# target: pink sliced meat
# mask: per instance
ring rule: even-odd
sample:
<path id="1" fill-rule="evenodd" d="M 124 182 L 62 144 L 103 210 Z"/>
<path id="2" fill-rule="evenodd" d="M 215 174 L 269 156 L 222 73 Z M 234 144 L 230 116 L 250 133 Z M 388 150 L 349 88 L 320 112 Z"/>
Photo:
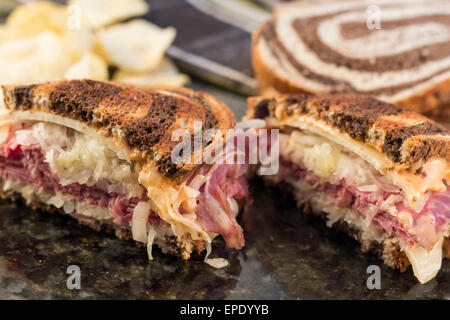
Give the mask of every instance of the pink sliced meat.
<path id="1" fill-rule="evenodd" d="M 59 192 L 63 193 L 70 199 L 81 201 L 85 201 L 93 208 L 100 206 L 107 207 L 116 224 L 126 224 L 131 220 L 134 208 L 139 201 L 146 201 L 147 197 L 138 198 L 112 192 L 108 192 L 94 186 L 88 186 L 83 184 L 75 183 L 63 186 L 59 183 L 59 179 L 51 170 L 48 163 L 46 162 L 42 151 L 38 145 L 24 146 L 17 145 L 14 136 L 3 147 L 0 151 L 0 175 L 3 179 L 24 182 L 35 187 L 41 193 L 46 191 Z M 159 219 L 155 213 L 151 213 L 151 219 Z"/>
<path id="2" fill-rule="evenodd" d="M 242 175 L 238 177 L 234 177 L 238 165 L 222 164 L 214 168 L 210 178 L 200 189 L 201 194 L 197 198 L 198 203 L 197 212 L 197 216 L 202 226 L 206 231 L 221 234 L 230 248 L 241 249 L 245 243 L 243 235 L 243 230 L 237 222 L 228 202 L 228 198 L 233 198 L 240 199 L 248 196 L 248 190 L 246 180 Z"/>
<path id="3" fill-rule="evenodd" d="M 92 207 L 102 206 L 107 208 L 115 223 L 121 225 L 126 224 L 132 219 L 133 211 L 139 201 L 148 201 L 147 197 L 138 198 L 103 190 L 95 186 L 88 186 L 84 184 L 75 183 L 64 186 L 60 184 L 58 176 L 52 172 L 38 143 L 27 146 L 21 146 L 16 141 L 15 134 L 7 141 L 0 150 L 0 176 L 5 180 L 12 180 L 24 182 L 35 187 L 40 192 L 49 191 L 62 193 L 70 199 L 87 202 Z M 221 234 L 229 247 L 239 249 L 244 245 L 243 230 L 236 221 L 235 214 L 231 208 L 228 199 L 232 198 L 237 199 L 248 198 L 248 189 L 244 174 L 248 166 L 237 164 L 216 164 L 200 168 L 196 174 L 202 174 L 210 177 L 197 189 L 201 192 L 197 198 L 197 216 L 201 224 L 206 231 Z M 152 224 L 160 220 L 159 216 L 152 211 L 148 219 Z M 74 217 L 81 219 L 82 214 L 72 213 Z M 235 148 L 228 152 L 236 153 Z M 194 175 L 188 181 L 192 181 Z M 180 208 L 180 214 L 184 209 Z"/>
<path id="4" fill-rule="evenodd" d="M 200 168 L 188 181 L 188 185 L 193 187 L 192 182 L 197 175 L 209 176 L 208 180 L 197 189 L 201 193 L 197 198 L 197 216 L 202 227 L 209 232 L 221 234 L 230 248 L 241 249 L 245 244 L 242 227 L 236 221 L 235 213 L 230 206 L 228 199 L 240 199 L 245 198 L 249 200 L 247 183 L 244 175 L 248 168 L 248 157 L 242 164 L 236 163 L 238 158 L 237 153 L 242 152 L 248 156 L 248 147 L 237 144 L 237 139 L 229 139 L 228 146 L 223 154 L 218 155 L 217 159 L 222 160 L 216 164 Z M 230 164 L 226 163 L 225 159 L 235 159 L 234 163 Z M 245 135 L 254 134 L 253 132 L 246 132 Z"/>
<path id="5" fill-rule="evenodd" d="M 417 212 L 406 204 L 407 203 L 405 195 L 402 191 L 394 192 L 390 191 L 366 192 L 361 191 L 355 186 L 343 179 L 337 184 L 333 184 L 325 182 L 321 182 L 314 173 L 282 157 L 281 156 L 280 161 L 283 171 L 282 181 L 289 177 L 293 176 L 306 181 L 313 185 L 317 191 L 324 192 L 329 196 L 335 199 L 338 206 L 348 208 L 352 208 L 365 217 L 368 216 L 368 209 L 369 205 L 378 206 L 392 195 L 401 196 L 400 200 L 393 204 L 396 208 L 398 212 L 402 211 L 406 211 L 411 214 L 413 220 L 412 229 L 416 226 L 420 218 L 425 215 L 429 215 L 433 217 L 435 228 L 437 233 L 443 232 L 450 226 L 450 189 L 444 192 L 436 193 L 437 192 L 430 193 L 427 201 L 423 208 Z M 409 244 L 419 244 L 427 248 L 430 244 L 422 238 L 420 238 L 388 212 L 379 209 L 372 219 L 372 222 L 390 235 L 394 235 L 402 239 Z"/>

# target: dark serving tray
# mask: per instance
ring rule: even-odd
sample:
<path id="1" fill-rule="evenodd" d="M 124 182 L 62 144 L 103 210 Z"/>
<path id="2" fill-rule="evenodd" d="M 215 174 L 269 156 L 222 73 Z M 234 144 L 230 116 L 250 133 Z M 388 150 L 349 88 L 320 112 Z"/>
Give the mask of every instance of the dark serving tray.
<path id="1" fill-rule="evenodd" d="M 55 299 L 59 298 L 94 299 L 361 299 L 450 299 L 450 260 L 444 261 L 442 269 L 436 278 L 424 285 L 419 284 L 409 269 L 404 273 L 392 270 L 375 257 L 361 253 L 357 242 L 327 228 L 322 221 L 302 215 L 292 201 L 284 199 L 277 190 L 263 187 L 261 181 L 251 181 L 251 190 L 254 200 L 253 205 L 246 208 L 239 219 L 245 233 L 246 245 L 242 251 L 227 249 L 223 240 L 218 237 L 214 242 L 213 256 L 227 258 L 231 265 L 223 269 L 215 269 L 202 262 L 203 256 L 196 256 L 188 262 L 161 253 L 158 249 L 154 249 L 154 261 L 147 261 L 146 249 L 137 247 L 131 242 L 121 241 L 105 233 L 99 233 L 80 225 L 70 217 L 33 211 L 23 206 L 6 201 L 0 202 L 0 299 Z M 245 98 L 202 83 L 194 82 L 190 87 L 210 92 L 225 101 L 233 110 L 239 119 L 245 111 Z M 69 265 L 78 265 L 81 270 L 81 290 L 68 290 L 66 284 L 67 277 L 66 270 Z M 367 290 L 367 268 L 371 265 L 379 265 L 381 269 L 381 290 Z"/>

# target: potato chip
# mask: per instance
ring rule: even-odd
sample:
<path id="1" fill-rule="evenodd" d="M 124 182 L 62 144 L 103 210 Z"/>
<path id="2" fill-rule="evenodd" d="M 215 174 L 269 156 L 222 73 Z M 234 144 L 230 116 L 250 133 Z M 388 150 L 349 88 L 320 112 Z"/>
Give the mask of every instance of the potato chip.
<path id="1" fill-rule="evenodd" d="M 145 0 L 70 0 L 68 6 L 62 6 L 46 1 L 37 1 L 17 7 L 9 16 L 5 25 L 0 27 L 0 84 L 11 83 L 31 83 L 64 79 L 72 79 L 89 78 L 99 80 L 109 80 L 108 63 L 121 68 L 115 77 L 123 82 L 142 84 L 156 84 L 178 86 L 184 85 L 190 79 L 185 75 L 179 74 L 175 66 L 168 60 L 163 60 L 165 52 L 173 41 L 176 33 L 174 28 L 163 29 L 144 20 L 134 20 L 130 22 L 111 26 L 106 26 L 113 22 L 147 13 L 148 6 Z M 99 27 L 105 27 L 97 31 L 92 30 Z"/>
<path id="2" fill-rule="evenodd" d="M 21 37 L 21 33 L 16 30 L 14 30 L 3 25 L 4 26 L 0 26 L 0 43 L 8 41 L 17 39 Z"/>
<path id="3" fill-rule="evenodd" d="M 162 60 L 167 49 L 173 41 L 176 33 L 175 29 L 171 27 L 163 29 L 144 20 L 138 19 L 127 23 L 114 25 L 106 28 L 98 32 L 98 40 L 108 61 L 122 69 L 137 72 L 147 72 L 156 68 Z"/>
<path id="4" fill-rule="evenodd" d="M 20 83 L 22 84 L 58 80 L 63 78 L 67 69 L 70 65 L 70 60 L 65 54 L 62 43 L 55 33 L 45 32 L 35 37 L 26 38 L 10 41 L 0 44 L 0 80 L 0 84 Z"/>
<path id="5" fill-rule="evenodd" d="M 66 26 L 67 16 L 65 7 L 48 2 L 37 1 L 24 5 L 18 6 L 8 17 L 6 21 L 6 27 L 16 33 L 18 37 L 29 37 L 37 35 L 45 31 L 50 31 L 58 34 L 66 30 Z"/>
<path id="6" fill-rule="evenodd" d="M 127 71 L 121 70 L 115 73 L 113 80 L 118 82 L 130 84 L 143 85 L 161 85 L 178 87 L 179 86 L 183 86 L 189 82 L 189 78 L 187 75 L 179 73 L 176 67 L 168 58 L 164 58 L 160 65 L 150 73 L 135 73 Z"/>
<path id="7" fill-rule="evenodd" d="M 81 60 L 71 66 L 67 72 L 65 76 L 66 79 L 85 79 L 104 80 L 108 80 L 108 68 L 106 63 L 97 55 L 88 51 L 81 59 Z"/>
<path id="8" fill-rule="evenodd" d="M 99 28 L 121 20 L 136 16 L 143 15 L 148 12 L 149 6 L 145 1 L 141 0 L 72 0 L 68 4 L 79 6 L 83 21 L 93 28 Z"/>
<path id="9" fill-rule="evenodd" d="M 63 33 L 60 38 L 63 43 L 64 48 L 68 55 L 72 61 L 77 61 L 82 58 L 85 53 L 92 51 L 94 40 L 95 38 L 93 33 L 88 27 L 82 27 L 77 30 L 68 30 Z"/>

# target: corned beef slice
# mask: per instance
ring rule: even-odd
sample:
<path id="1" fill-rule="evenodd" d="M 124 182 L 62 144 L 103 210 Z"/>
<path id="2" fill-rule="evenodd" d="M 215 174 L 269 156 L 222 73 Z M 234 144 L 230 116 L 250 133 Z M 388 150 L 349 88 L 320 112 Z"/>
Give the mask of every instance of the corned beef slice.
<path id="1" fill-rule="evenodd" d="M 280 159 L 282 174 L 280 181 L 293 176 L 306 181 L 315 187 L 318 192 L 324 192 L 330 197 L 336 199 L 337 206 L 348 208 L 352 208 L 365 217 L 368 216 L 368 204 L 378 206 L 392 195 L 405 196 L 401 189 L 397 192 L 388 191 L 372 192 L 365 192 L 361 191 L 355 186 L 350 184 L 343 178 L 339 184 L 333 184 L 326 182 L 321 182 L 319 178 L 310 171 L 282 157 Z M 432 216 L 435 221 L 436 232 L 442 230 L 447 226 L 450 219 L 450 190 L 440 193 L 432 192 L 423 208 L 417 212 L 410 207 L 405 205 L 406 201 L 399 201 L 394 204 L 397 208 L 397 212 L 406 211 L 412 216 L 412 227 L 417 226 L 418 222 L 420 218 L 428 215 Z M 379 209 L 376 214 L 372 217 L 372 222 L 378 227 L 384 230 L 387 234 L 396 236 L 402 239 L 409 244 L 420 244 L 425 247 L 429 246 L 426 239 L 412 233 L 402 224 L 389 213 Z M 305 195 L 305 202 L 307 199 Z"/>
<path id="2" fill-rule="evenodd" d="M 32 186 L 41 193 L 46 191 L 62 193 L 68 198 L 78 201 L 85 201 L 93 208 L 99 206 L 106 207 L 115 224 L 126 225 L 131 221 L 134 209 L 139 201 L 149 201 L 145 193 L 141 198 L 130 197 L 126 194 L 105 191 L 97 186 L 89 186 L 85 184 L 73 183 L 66 185 L 62 185 L 59 178 L 51 169 L 45 158 L 45 154 L 38 143 L 25 146 L 18 144 L 14 133 L 0 151 L 0 175 L 4 181 L 11 180 L 25 183 Z M 230 208 L 237 203 L 229 202 L 230 198 L 239 199 L 248 196 L 247 185 L 243 175 L 247 169 L 247 165 L 231 164 L 217 164 L 203 167 L 189 179 L 188 185 L 199 190 L 200 194 L 197 198 L 197 213 L 199 221 L 206 231 L 223 235 L 229 247 L 240 249 L 244 244 L 243 232 L 235 218 L 236 208 Z M 194 177 L 199 174 L 205 175 L 209 173 L 211 177 L 199 186 L 193 185 Z M 152 211 L 149 217 L 149 222 L 156 222 L 160 220 L 159 216 Z M 78 219 L 83 219 L 82 213 L 77 212 L 72 215 Z M 183 213 L 182 206 L 179 211 Z"/>

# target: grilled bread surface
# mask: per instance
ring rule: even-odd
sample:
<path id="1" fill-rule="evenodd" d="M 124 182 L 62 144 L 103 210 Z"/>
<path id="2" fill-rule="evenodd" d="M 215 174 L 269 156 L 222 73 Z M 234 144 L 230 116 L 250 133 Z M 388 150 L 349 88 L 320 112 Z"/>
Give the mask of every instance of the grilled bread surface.
<path id="1" fill-rule="evenodd" d="M 450 134 L 446 128 L 423 116 L 401 107 L 368 97 L 347 94 L 317 97 L 303 94 L 283 95 L 269 98 L 261 97 L 249 98 L 249 107 L 246 118 L 273 118 L 281 124 L 286 124 L 300 116 L 304 120 L 322 124 L 338 133 L 349 137 L 353 140 L 361 142 L 377 150 L 393 162 L 405 168 L 412 167 L 417 162 L 437 158 L 444 159 L 450 162 Z"/>
<path id="2" fill-rule="evenodd" d="M 437 158 L 450 161 L 450 133 L 442 126 L 423 116 L 401 107 L 372 98 L 363 96 L 348 94 L 325 96 L 320 97 L 306 94 L 291 94 L 272 97 L 253 97 L 248 99 L 247 119 L 265 119 L 270 127 L 283 129 L 290 128 L 297 129 L 296 125 L 300 122 L 308 122 L 328 128 L 335 134 L 349 137 L 355 143 L 359 142 L 377 150 L 386 158 L 403 167 L 414 167 L 414 163 Z M 390 267 L 404 271 L 410 263 L 405 254 L 390 236 L 381 242 L 366 240 L 361 235 L 361 230 L 347 225 L 345 221 L 340 220 L 333 224 L 333 228 L 343 231 L 360 242 L 362 250 L 375 253 Z M 301 203 L 302 212 L 314 214 L 326 219 L 328 214 L 313 206 L 310 202 Z M 444 239 L 443 257 L 450 257 L 450 237 Z M 270 176 L 264 176 L 266 182 L 271 186 Z M 283 186 L 284 191 L 290 188 Z"/>
<path id="3" fill-rule="evenodd" d="M 201 121 L 203 130 L 214 128 L 222 130 L 234 127 L 235 121 L 233 113 L 221 102 L 206 93 L 193 91 L 189 89 L 174 89 L 163 87 L 135 86 L 123 85 L 111 82 L 104 82 L 89 80 L 69 80 L 35 85 L 18 86 L 9 84 L 3 87 L 6 108 L 12 111 L 38 111 L 57 115 L 76 120 L 96 129 L 103 134 L 117 139 L 122 142 L 145 159 L 151 159 L 159 171 L 166 177 L 179 182 L 198 166 L 193 163 L 175 164 L 171 159 L 171 151 L 180 141 L 172 141 L 172 133 L 178 129 L 189 129 L 191 134 L 195 121 Z M 203 141 L 204 147 L 211 141 Z"/>

